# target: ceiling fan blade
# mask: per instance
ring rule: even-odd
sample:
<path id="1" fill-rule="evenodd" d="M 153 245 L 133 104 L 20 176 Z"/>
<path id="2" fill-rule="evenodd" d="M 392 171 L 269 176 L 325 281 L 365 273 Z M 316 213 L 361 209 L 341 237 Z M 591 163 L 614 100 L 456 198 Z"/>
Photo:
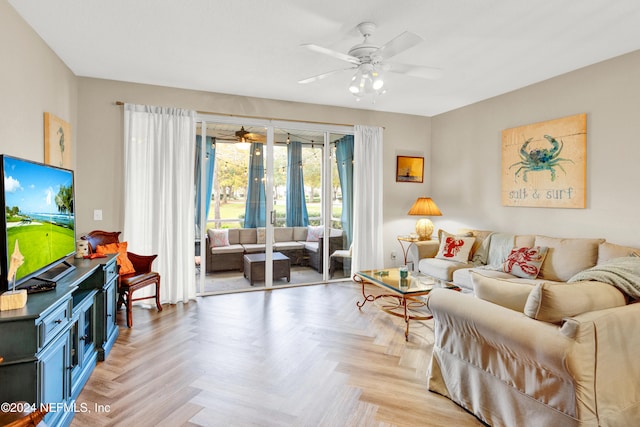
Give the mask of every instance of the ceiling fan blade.
<path id="1" fill-rule="evenodd" d="M 443 71 L 439 68 L 405 64 L 389 63 L 384 64 L 388 67 L 385 71 L 407 75 L 414 77 L 433 80 L 441 78 L 443 75 Z"/>
<path id="2" fill-rule="evenodd" d="M 401 34 L 382 46 L 371 55 L 374 56 L 381 56 L 386 59 L 390 58 L 422 42 L 423 41 L 421 37 L 411 32 L 406 31 Z"/>
<path id="3" fill-rule="evenodd" d="M 358 67 L 349 67 L 347 68 L 334 70 L 317 75 L 301 80 L 298 81 L 298 83 L 303 84 L 311 83 L 325 78 L 337 73 L 351 69 L 354 69 Z"/>
<path id="4" fill-rule="evenodd" d="M 336 51 L 331 49 L 316 45 L 312 44 L 304 44 L 300 46 L 307 48 L 312 51 L 323 54 L 345 61 L 358 65 L 362 62 L 357 58 L 353 56 Z"/>

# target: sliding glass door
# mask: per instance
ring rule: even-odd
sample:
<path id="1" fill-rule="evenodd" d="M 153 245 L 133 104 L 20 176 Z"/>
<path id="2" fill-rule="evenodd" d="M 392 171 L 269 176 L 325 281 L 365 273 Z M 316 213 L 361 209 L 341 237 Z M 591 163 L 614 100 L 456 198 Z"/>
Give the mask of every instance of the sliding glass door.
<path id="1" fill-rule="evenodd" d="M 348 276 L 348 260 L 339 251 L 347 251 L 350 240 L 343 218 L 344 199 L 336 157 L 338 141 L 351 135 L 330 132 L 319 125 L 209 116 L 202 118 L 198 131 L 198 155 L 196 161 L 196 186 L 198 197 L 196 209 L 196 263 L 199 267 L 198 278 L 198 292 L 202 294 L 230 292 L 317 283 Z"/>

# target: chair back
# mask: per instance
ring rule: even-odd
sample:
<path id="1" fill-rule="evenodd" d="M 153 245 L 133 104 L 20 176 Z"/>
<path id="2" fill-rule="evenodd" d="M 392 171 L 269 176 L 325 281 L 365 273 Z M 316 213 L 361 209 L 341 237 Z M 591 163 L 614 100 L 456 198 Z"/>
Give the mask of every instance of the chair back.
<path id="1" fill-rule="evenodd" d="M 114 243 L 119 243 L 119 236 L 122 232 L 110 232 L 98 230 L 95 230 L 80 238 L 89 242 L 89 253 L 94 253 L 97 246 L 109 244 Z"/>

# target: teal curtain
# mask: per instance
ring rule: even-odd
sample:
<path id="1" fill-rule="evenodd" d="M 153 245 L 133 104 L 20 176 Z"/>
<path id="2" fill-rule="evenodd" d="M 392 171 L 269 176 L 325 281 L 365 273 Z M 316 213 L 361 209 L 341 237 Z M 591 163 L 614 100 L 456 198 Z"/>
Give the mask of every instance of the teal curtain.
<path id="1" fill-rule="evenodd" d="M 308 226 L 308 214 L 304 191 L 304 181 L 302 163 L 302 143 L 298 141 L 291 141 L 287 147 L 288 158 L 287 163 L 286 203 L 286 227 L 299 226 Z"/>
<path id="2" fill-rule="evenodd" d="M 266 223 L 266 195 L 264 177 L 264 162 L 263 143 L 251 143 L 248 173 L 248 184 L 246 196 L 244 228 L 250 228 L 265 227 Z"/>
<path id="3" fill-rule="evenodd" d="M 201 160 L 202 135 L 196 135 L 195 183 L 196 193 L 195 218 L 196 230 L 196 236 L 200 236 L 199 228 L 200 224 L 200 208 L 204 194 L 204 200 L 208 201 L 206 205 L 206 218 L 208 218 L 213 185 L 213 176 L 215 160 L 215 143 L 212 137 L 206 137 L 205 158 Z M 201 181 L 200 177 L 202 172 L 203 164 L 205 169 L 206 190 L 203 194 L 201 187 Z"/>
<path id="4" fill-rule="evenodd" d="M 347 247 L 351 246 L 353 233 L 353 170 L 354 148 L 354 137 L 351 135 L 347 135 L 336 141 L 336 160 L 342 196 L 342 213 L 341 218 L 342 228 L 347 240 Z"/>

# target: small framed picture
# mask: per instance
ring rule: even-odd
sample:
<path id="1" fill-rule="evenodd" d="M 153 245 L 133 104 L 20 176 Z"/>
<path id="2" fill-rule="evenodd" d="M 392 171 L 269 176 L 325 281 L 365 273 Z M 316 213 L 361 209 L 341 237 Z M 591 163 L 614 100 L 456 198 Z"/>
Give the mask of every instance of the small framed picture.
<path id="1" fill-rule="evenodd" d="M 397 156 L 396 182 L 404 182 L 423 183 L 424 177 L 424 157 Z"/>

